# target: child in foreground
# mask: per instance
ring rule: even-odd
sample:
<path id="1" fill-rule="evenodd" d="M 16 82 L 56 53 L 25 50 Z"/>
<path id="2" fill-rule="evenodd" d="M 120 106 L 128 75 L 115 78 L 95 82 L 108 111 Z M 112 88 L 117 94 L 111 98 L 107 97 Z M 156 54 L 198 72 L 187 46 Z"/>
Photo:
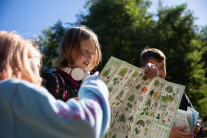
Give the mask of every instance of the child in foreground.
<path id="1" fill-rule="evenodd" d="M 145 68 L 145 77 L 144 79 L 148 78 L 152 78 L 156 76 L 156 75 L 163 79 L 165 79 L 166 75 L 166 58 L 164 54 L 159 50 L 154 48 L 150 48 L 148 49 L 144 49 L 141 54 L 140 59 L 142 68 Z M 190 126 L 185 126 L 177 127 L 174 125 L 172 129 L 169 137 L 171 138 L 186 137 L 192 137 L 196 135 L 196 134 L 200 135 L 202 133 L 203 129 L 204 125 L 203 127 L 202 119 L 199 117 L 198 121 L 197 119 L 197 123 L 194 127 L 194 133 L 188 132 L 183 132 L 182 130 Z M 187 111 L 187 107 L 189 107 L 193 108 L 191 102 L 186 94 L 187 93 L 184 93 L 180 104 L 179 109 Z M 147 70 L 153 70 L 150 74 L 146 70 L 147 67 Z M 154 68 L 158 69 L 157 70 L 156 72 Z M 151 73 L 153 72 L 154 70 L 154 73 Z"/>
<path id="2" fill-rule="evenodd" d="M 102 137 L 109 127 L 110 117 L 110 109 L 108 101 L 108 90 L 105 84 L 99 79 L 97 75 L 93 75 L 84 80 L 79 90 L 78 97 L 79 97 L 78 101 L 73 99 L 64 102 L 60 100 L 56 100 L 45 88 L 40 86 L 41 80 L 39 73 L 41 57 L 40 53 L 32 44 L 32 43 L 15 34 L 2 31 L 0 31 L 0 123 L 0 138 L 18 138 L 33 137 L 35 138 L 44 137 L 66 138 L 64 137 L 81 138 L 98 138 Z"/>

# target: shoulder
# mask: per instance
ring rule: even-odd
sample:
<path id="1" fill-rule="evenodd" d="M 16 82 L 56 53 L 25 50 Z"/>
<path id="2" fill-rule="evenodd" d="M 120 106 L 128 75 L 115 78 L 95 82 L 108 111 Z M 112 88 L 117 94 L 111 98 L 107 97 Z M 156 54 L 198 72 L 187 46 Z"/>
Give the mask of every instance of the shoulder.
<path id="1" fill-rule="evenodd" d="M 46 89 L 44 87 L 35 85 L 35 84 L 29 82 L 24 80 L 12 78 L 13 79 L 8 79 L 1 82 L 0 85 L 0 89 L 4 87 L 7 87 L 7 89 L 10 88 L 14 88 L 16 90 L 22 90 L 20 89 L 24 90 L 29 89 L 27 90 L 32 90 L 36 91 L 38 90 L 45 91 Z"/>
<path id="2" fill-rule="evenodd" d="M 26 87 L 27 87 L 31 85 L 35 85 L 27 81 L 19 79 L 13 78 L 10 79 L 7 79 L 0 82 L 0 88 L 5 88 L 3 87 L 11 88 Z"/>
<path id="3" fill-rule="evenodd" d="M 0 88 L 2 93 L 0 93 L 6 95 L 10 95 L 10 96 L 17 93 L 18 95 L 22 95 L 24 96 L 26 94 L 45 93 L 47 93 L 47 90 L 43 87 L 35 85 L 27 81 L 19 79 L 11 78 L 13 79 L 10 79 L 4 80 L 0 82 Z"/>
<path id="4" fill-rule="evenodd" d="M 185 92 L 184 93 L 182 99 L 183 100 L 188 103 L 190 103 L 190 100 Z"/>
<path id="5" fill-rule="evenodd" d="M 42 83 L 44 87 L 45 85 L 47 88 L 47 85 L 53 83 L 51 84 L 56 83 L 56 77 L 55 72 L 51 72 L 53 73 L 48 73 L 45 75 L 44 75 Z"/>
<path id="6" fill-rule="evenodd" d="M 54 72 L 50 73 L 48 73 L 43 77 L 45 80 L 49 80 L 54 78 Z"/>
<path id="7" fill-rule="evenodd" d="M 193 106 L 190 100 L 185 92 L 184 93 L 181 100 L 180 104 L 179 109 L 186 110 L 187 112 L 187 108 L 188 106 L 193 108 Z"/>

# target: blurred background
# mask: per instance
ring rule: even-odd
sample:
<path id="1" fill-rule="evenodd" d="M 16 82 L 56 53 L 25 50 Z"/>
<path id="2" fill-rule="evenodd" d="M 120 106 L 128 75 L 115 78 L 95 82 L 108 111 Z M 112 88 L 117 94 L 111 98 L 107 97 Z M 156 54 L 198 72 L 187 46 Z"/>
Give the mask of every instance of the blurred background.
<path id="1" fill-rule="evenodd" d="M 95 70 L 101 71 L 104 66 L 110 57 L 113 56 L 130 63 L 140 68 L 140 63 L 139 58 L 142 50 L 147 47 L 152 48 L 157 48 L 164 52 L 167 58 L 166 64 L 167 72 L 167 76 L 166 80 L 186 86 L 186 92 L 192 102 L 194 107 L 200 114 L 207 127 L 207 39 L 207 0 L 201 0 L 133 0 L 59 0 L 0 0 L 0 30 L 10 31 L 14 31 L 26 38 L 35 39 L 44 55 L 43 63 L 42 76 L 47 72 L 52 71 L 52 62 L 58 57 L 58 45 L 65 31 L 70 28 L 81 24 L 85 25 L 91 29 L 99 36 L 99 40 L 102 47 L 103 60 Z"/>

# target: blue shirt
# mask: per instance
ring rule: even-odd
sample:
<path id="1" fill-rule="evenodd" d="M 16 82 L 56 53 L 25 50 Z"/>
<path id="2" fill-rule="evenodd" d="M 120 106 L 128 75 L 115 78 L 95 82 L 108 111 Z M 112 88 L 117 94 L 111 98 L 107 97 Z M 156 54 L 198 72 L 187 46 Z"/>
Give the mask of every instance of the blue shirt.
<path id="1" fill-rule="evenodd" d="M 70 138 L 76 138 L 74 137 L 83 138 L 94 138 L 102 137 L 107 130 L 109 126 L 110 120 L 110 107 L 108 101 L 108 90 L 106 86 L 97 76 L 93 75 L 84 81 L 81 86 L 79 92 L 79 100 L 71 99 L 66 102 L 60 100 L 56 100 L 45 88 L 37 86 L 33 84 L 23 80 L 17 79 L 9 79 L 0 81 L 0 137 L 5 138 L 13 138 L 36 137 L 34 138 L 43 137 Z"/>

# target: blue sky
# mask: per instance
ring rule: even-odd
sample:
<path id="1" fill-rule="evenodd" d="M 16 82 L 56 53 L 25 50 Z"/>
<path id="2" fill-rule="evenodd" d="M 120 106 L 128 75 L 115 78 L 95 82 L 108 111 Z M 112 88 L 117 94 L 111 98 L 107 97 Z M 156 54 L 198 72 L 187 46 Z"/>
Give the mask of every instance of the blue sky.
<path id="1" fill-rule="evenodd" d="M 42 34 L 43 29 L 48 28 L 54 25 L 59 19 L 64 23 L 74 23 L 77 19 L 76 15 L 82 13 L 86 13 L 86 9 L 84 9 L 84 5 L 87 0 L 0 0 L 0 30 L 11 31 L 15 31 L 24 37 L 30 38 L 36 35 L 38 36 Z M 198 18 L 195 23 L 200 26 L 207 25 L 207 16 L 205 15 L 207 12 L 207 0 L 162 0 L 163 5 L 172 6 L 183 3 L 187 2 L 188 8 L 194 12 L 194 16 Z M 155 12 L 158 7 L 158 0 L 150 0 L 154 3 L 148 11 Z"/>

